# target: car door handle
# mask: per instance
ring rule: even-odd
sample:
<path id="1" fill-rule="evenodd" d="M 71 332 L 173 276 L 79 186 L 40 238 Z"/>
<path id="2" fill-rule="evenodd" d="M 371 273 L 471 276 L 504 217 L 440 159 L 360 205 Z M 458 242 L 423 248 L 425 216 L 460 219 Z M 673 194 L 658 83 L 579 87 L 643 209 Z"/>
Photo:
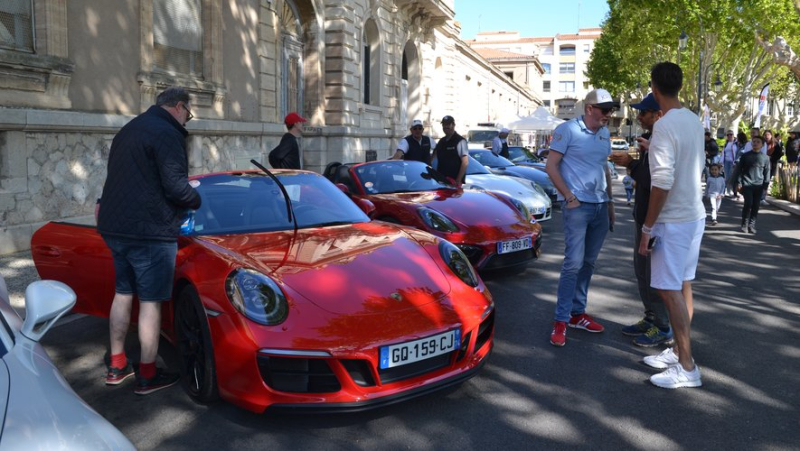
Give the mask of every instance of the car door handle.
<path id="1" fill-rule="evenodd" d="M 58 248 L 47 246 L 40 246 L 36 248 L 36 252 L 38 255 L 52 257 L 61 257 L 61 252 Z"/>

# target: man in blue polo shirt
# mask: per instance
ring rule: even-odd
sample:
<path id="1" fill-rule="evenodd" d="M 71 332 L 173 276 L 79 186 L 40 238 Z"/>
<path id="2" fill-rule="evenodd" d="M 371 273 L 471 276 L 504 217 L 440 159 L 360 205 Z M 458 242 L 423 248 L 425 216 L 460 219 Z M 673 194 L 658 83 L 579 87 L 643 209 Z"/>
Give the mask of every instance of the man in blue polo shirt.
<path id="1" fill-rule="evenodd" d="M 565 346 L 567 326 L 595 333 L 602 332 L 605 328 L 586 313 L 587 294 L 595 263 L 608 231 L 613 228 L 614 218 L 609 167 L 607 163 L 611 151 L 609 131 L 606 127 L 610 117 L 619 105 L 606 90 L 596 89 L 588 93 L 584 101 L 584 115 L 559 125 L 553 132 L 546 170 L 558 191 L 558 198 L 561 202 L 564 222 L 565 253 L 558 286 L 554 325 L 549 342 L 555 346 Z"/>

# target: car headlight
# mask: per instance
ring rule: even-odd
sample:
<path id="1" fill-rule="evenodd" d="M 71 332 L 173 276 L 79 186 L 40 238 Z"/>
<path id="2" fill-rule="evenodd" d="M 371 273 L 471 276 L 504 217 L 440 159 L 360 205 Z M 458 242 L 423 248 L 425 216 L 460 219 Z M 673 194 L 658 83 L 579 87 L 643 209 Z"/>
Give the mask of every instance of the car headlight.
<path id="1" fill-rule="evenodd" d="M 434 230 L 442 232 L 455 232 L 459 230 L 457 226 L 448 218 L 444 215 L 432 209 L 426 207 L 422 207 L 418 211 L 421 217 L 427 226 Z"/>
<path id="2" fill-rule="evenodd" d="M 231 272 L 226 279 L 226 293 L 231 303 L 235 306 L 237 310 L 249 319 L 260 324 L 271 326 L 282 323 L 288 317 L 288 303 L 280 287 L 271 279 L 265 275 L 250 269 L 240 268 Z"/>
<path id="3" fill-rule="evenodd" d="M 441 240 L 439 246 L 440 254 L 450 270 L 466 284 L 474 288 L 478 286 L 480 280 L 477 274 L 467 258 L 460 249 L 451 243 L 445 240 Z"/>
<path id="4" fill-rule="evenodd" d="M 527 221 L 531 221 L 533 219 L 529 210 L 522 202 L 517 199 L 512 197 L 510 199 L 513 205 L 520 211 L 523 216 Z"/>
<path id="5" fill-rule="evenodd" d="M 531 184 L 534 190 L 535 191 L 541 195 L 545 197 L 549 197 L 548 195 L 545 191 L 540 185 L 535 182 L 532 181 Z"/>

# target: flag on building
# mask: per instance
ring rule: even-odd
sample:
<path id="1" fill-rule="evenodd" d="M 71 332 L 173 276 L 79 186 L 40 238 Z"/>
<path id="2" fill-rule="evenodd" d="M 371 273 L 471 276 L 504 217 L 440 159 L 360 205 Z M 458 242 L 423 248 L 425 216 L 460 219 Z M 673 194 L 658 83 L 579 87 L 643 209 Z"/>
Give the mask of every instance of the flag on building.
<path id="1" fill-rule="evenodd" d="M 761 93 L 759 97 L 759 102 L 757 116 L 755 120 L 754 127 L 756 128 L 760 128 L 761 117 L 764 112 L 766 108 L 767 103 L 767 99 L 769 91 L 769 83 L 762 88 Z"/>

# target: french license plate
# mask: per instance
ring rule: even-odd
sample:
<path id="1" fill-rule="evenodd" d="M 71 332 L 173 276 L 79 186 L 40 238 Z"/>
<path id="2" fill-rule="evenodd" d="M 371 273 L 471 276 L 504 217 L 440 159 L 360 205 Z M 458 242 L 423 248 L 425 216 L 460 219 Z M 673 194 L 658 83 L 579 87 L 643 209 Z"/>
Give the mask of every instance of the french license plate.
<path id="1" fill-rule="evenodd" d="M 508 241 L 500 242 L 497 243 L 498 253 L 499 254 L 511 253 L 528 249 L 532 248 L 532 241 L 530 237 L 526 238 Z"/>
<path id="2" fill-rule="evenodd" d="M 412 363 L 451 352 L 460 346 L 460 329 L 455 329 L 440 334 L 408 342 L 380 347 L 380 369 L 386 369 Z"/>

